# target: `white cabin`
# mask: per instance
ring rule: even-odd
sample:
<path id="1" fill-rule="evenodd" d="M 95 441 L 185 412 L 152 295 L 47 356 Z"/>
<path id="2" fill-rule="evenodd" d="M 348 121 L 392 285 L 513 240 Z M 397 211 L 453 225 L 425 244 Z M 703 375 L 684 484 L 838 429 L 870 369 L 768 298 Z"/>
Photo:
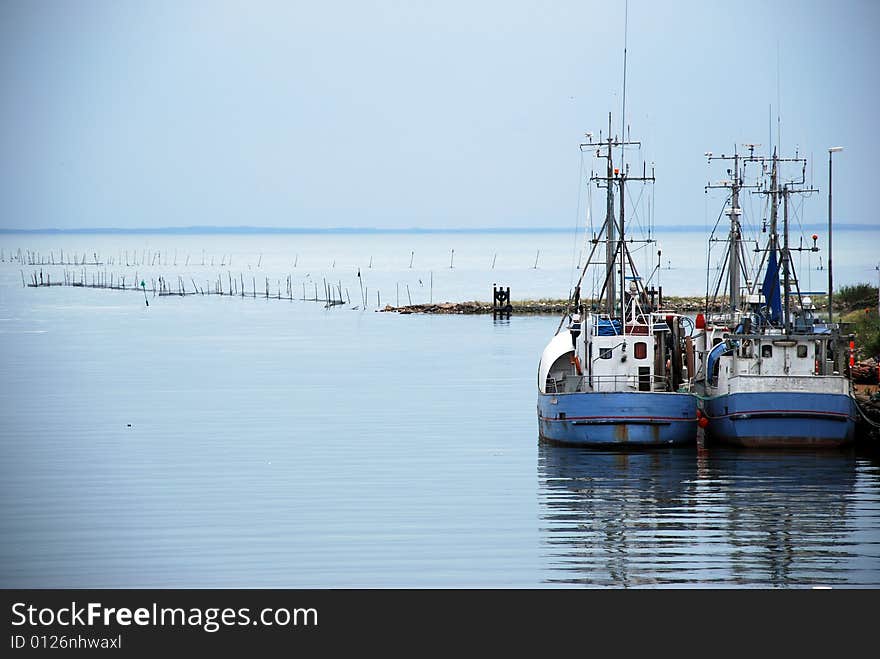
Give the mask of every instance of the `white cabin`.
<path id="1" fill-rule="evenodd" d="M 636 319 L 631 319 L 625 326 L 617 319 L 612 320 L 606 316 L 589 313 L 582 324 L 575 319 L 568 328 L 555 336 L 545 349 L 540 362 L 538 387 L 541 393 L 557 394 L 583 392 L 675 391 L 683 380 L 687 380 L 687 369 L 680 350 L 676 348 L 676 337 L 681 335 L 680 323 L 681 315 L 658 313 L 645 314 Z M 679 363 L 673 368 L 674 359 Z"/>
<path id="2" fill-rule="evenodd" d="M 696 365 L 696 380 L 699 390 L 708 395 L 717 395 L 747 391 L 815 391 L 819 379 L 823 380 L 822 391 L 830 385 L 828 375 L 837 375 L 828 347 L 831 334 L 798 334 L 784 335 L 781 329 L 770 329 L 761 334 L 735 334 L 729 327 L 710 325 L 693 336 L 697 354 Z"/>

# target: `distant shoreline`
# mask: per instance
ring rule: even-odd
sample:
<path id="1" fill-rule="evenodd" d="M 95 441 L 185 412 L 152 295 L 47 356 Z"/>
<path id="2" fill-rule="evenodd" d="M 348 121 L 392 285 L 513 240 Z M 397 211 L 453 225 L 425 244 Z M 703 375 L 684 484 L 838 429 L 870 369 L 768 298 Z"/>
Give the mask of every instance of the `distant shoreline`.
<path id="1" fill-rule="evenodd" d="M 40 229 L 0 228 L 0 234 L 7 235 L 17 234 L 34 235 L 99 235 L 103 234 L 120 235 L 241 235 L 254 234 L 329 235 L 372 235 L 407 234 L 411 235 L 450 234 L 525 234 L 572 233 L 576 230 L 572 227 L 505 227 L 447 228 L 414 227 L 402 228 L 354 227 L 336 227 L 330 228 L 306 227 L 195 226 L 184 227 L 130 228 L 109 227 L 105 228 L 44 228 Z M 706 227 L 686 225 L 654 226 L 655 233 L 707 233 Z M 834 228 L 839 231 L 880 231 L 880 227 L 871 224 L 837 223 Z M 821 232 L 827 230 L 827 224 L 803 224 L 803 230 Z M 583 232 L 584 227 L 578 227 L 578 233 Z"/>
<path id="2" fill-rule="evenodd" d="M 494 307 L 492 302 L 477 301 L 452 302 L 448 302 L 407 305 L 396 307 L 390 304 L 376 310 L 380 312 L 390 312 L 406 315 L 410 314 L 471 315 L 497 313 L 505 310 Z M 528 300 L 512 301 L 509 312 L 515 315 L 558 315 L 570 311 L 570 301 L 565 299 L 540 299 L 538 300 Z M 704 296 L 678 296 L 665 298 L 663 310 L 682 313 L 702 311 L 704 304 Z"/>

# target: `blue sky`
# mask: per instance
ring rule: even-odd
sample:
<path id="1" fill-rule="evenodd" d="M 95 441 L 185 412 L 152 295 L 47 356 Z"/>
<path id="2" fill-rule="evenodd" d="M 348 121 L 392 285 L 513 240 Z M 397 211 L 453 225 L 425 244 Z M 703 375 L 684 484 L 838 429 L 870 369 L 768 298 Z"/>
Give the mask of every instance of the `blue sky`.
<path id="1" fill-rule="evenodd" d="M 0 71 L 3 92 L 0 163 L 0 228 L 148 227 L 206 225 L 248 225 L 282 227 L 433 227 L 572 226 L 577 215 L 582 133 L 602 129 L 611 110 L 620 129 L 624 3 L 482 1 L 406 2 L 28 1 L 7 0 L 0 5 Z M 834 218 L 839 222 L 877 224 L 873 196 L 877 134 L 880 2 L 656 2 L 629 0 L 627 118 L 647 160 L 656 163 L 655 220 L 658 225 L 703 224 L 719 210 L 705 201 L 703 184 L 719 175 L 708 168 L 703 152 L 730 152 L 736 143 L 768 143 L 781 107 L 782 147 L 813 157 L 813 181 L 823 191 L 804 207 L 804 222 L 825 221 L 828 146 L 841 144 L 846 150 L 834 156 Z"/>

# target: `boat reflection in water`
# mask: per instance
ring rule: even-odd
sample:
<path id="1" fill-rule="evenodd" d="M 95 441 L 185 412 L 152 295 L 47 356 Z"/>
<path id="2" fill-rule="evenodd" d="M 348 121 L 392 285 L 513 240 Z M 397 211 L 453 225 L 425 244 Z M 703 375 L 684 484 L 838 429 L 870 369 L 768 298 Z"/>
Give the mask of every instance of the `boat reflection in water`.
<path id="1" fill-rule="evenodd" d="M 540 443 L 538 464 L 541 517 L 542 553 L 546 561 L 547 583 L 584 585 L 591 587 L 743 587 L 878 586 L 876 564 L 880 539 L 880 475 L 877 462 L 858 458 L 854 452 L 762 452 L 753 450 L 673 448 L 641 453 L 592 451 Z"/>

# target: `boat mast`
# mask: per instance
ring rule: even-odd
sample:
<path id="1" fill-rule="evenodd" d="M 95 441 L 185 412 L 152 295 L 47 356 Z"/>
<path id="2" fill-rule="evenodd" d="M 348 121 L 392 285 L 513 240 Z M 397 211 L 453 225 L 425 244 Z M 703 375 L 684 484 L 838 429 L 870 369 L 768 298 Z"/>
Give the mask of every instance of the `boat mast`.
<path id="1" fill-rule="evenodd" d="M 740 253 L 740 234 L 738 217 L 741 212 L 739 205 L 739 193 L 742 182 L 740 178 L 739 167 L 739 156 L 735 149 L 731 197 L 729 247 L 729 262 L 728 266 L 729 276 L 729 296 L 731 321 L 735 322 L 736 313 L 740 306 L 739 257 Z"/>
<path id="2" fill-rule="evenodd" d="M 747 144 L 749 151 L 749 156 L 740 156 L 734 146 L 733 156 L 720 155 L 715 157 L 711 152 L 706 154 L 710 163 L 714 160 L 733 160 L 733 169 L 728 169 L 727 174 L 730 178 L 719 183 L 710 183 L 706 185 L 706 190 L 717 188 L 730 188 L 730 209 L 727 214 L 730 219 L 730 231 L 727 237 L 727 258 L 728 300 L 730 308 L 730 321 L 736 324 L 736 314 L 742 307 L 742 302 L 740 288 L 740 272 L 745 266 L 742 257 L 742 233 L 739 219 L 742 214 L 739 199 L 739 193 L 746 187 L 755 187 L 745 185 L 739 166 L 745 167 L 745 163 L 756 161 L 754 151 L 757 144 Z M 719 289 L 722 283 L 718 281 Z"/>
<path id="3" fill-rule="evenodd" d="M 795 157 L 781 160 L 802 165 L 800 176 L 784 184 L 781 191 L 783 202 L 783 239 L 782 256 L 784 306 L 783 311 L 784 325 L 786 336 L 792 332 L 790 305 L 792 279 L 791 275 L 794 268 L 791 255 L 791 251 L 812 251 L 812 249 L 803 247 L 791 248 L 789 242 L 789 231 L 788 202 L 790 193 L 805 194 L 815 193 L 819 190 L 811 187 L 798 187 L 806 185 L 806 159 L 800 157 L 796 150 Z M 799 301 L 801 297 L 800 289 L 796 275 L 793 281 Z M 774 166 L 776 160 L 774 154 Z M 778 178 L 776 183 L 778 187 Z"/>
<path id="4" fill-rule="evenodd" d="M 606 245 L 606 269 L 605 280 L 608 285 L 608 292 L 606 297 L 605 312 L 613 318 L 615 311 L 616 298 L 614 268 L 616 249 L 616 226 L 614 216 L 614 195 L 612 182 L 613 178 L 613 156 L 612 152 L 613 140 L 611 132 L 612 128 L 612 120 L 611 115 L 609 111 L 608 122 L 608 149 L 606 158 L 607 162 L 606 179 L 607 185 L 606 221 L 608 237 Z"/>
<path id="5" fill-rule="evenodd" d="M 605 276 L 601 291 L 605 300 L 605 312 L 613 318 L 617 313 L 618 292 L 615 266 L 621 266 L 620 293 L 621 304 L 619 311 L 622 316 L 624 312 L 623 300 L 624 290 L 623 282 L 625 274 L 624 250 L 621 246 L 624 238 L 622 226 L 618 227 L 614 207 L 614 185 L 620 185 L 621 223 L 623 222 L 624 191 L 620 170 L 613 166 L 613 149 L 629 146 L 642 146 L 639 141 L 626 140 L 611 136 L 612 118 L 609 112 L 609 134 L 606 140 L 600 136 L 599 142 L 593 142 L 591 133 L 587 133 L 588 141 L 579 145 L 581 150 L 594 149 L 597 158 L 606 159 L 606 175 L 591 174 L 590 181 L 596 183 L 598 187 L 606 187 L 606 215 L 603 229 L 607 235 L 605 263 Z M 654 180 L 653 176 L 634 180 Z"/>
<path id="6" fill-rule="evenodd" d="M 776 255 L 778 247 L 778 158 L 775 147 L 772 156 L 772 160 L 769 195 L 770 197 L 770 234 L 768 248 L 765 254 L 768 269 L 772 262 L 768 255 Z M 779 257 L 777 257 L 776 263 L 777 273 L 773 275 L 778 277 Z M 765 302 L 769 305 L 771 301 L 767 300 Z M 755 277 L 756 282 L 761 278 Z M 787 214 L 787 204 L 785 207 Z"/>
<path id="7" fill-rule="evenodd" d="M 618 147 L 622 149 L 626 146 L 642 146 L 639 141 L 623 140 L 609 135 L 606 140 L 600 132 L 598 141 L 594 142 L 592 133 L 586 133 L 587 141 L 578 145 L 581 151 L 595 150 L 595 157 L 606 159 L 606 172 L 604 176 L 592 171 L 589 180 L 600 188 L 605 186 L 607 203 L 605 220 L 597 236 L 592 239 L 593 246 L 576 284 L 575 291 L 579 290 L 587 270 L 593 262 L 593 256 L 604 236 L 606 244 L 605 267 L 605 276 L 599 295 L 600 302 L 604 297 L 604 311 L 613 318 L 617 312 L 617 285 L 620 284 L 620 316 L 625 315 L 625 289 L 624 285 L 627 262 L 635 275 L 635 266 L 624 241 L 625 213 L 623 201 L 625 188 L 624 179 L 649 182 L 655 181 L 654 169 L 649 177 L 643 162 L 643 175 L 639 177 L 630 177 L 613 167 L 613 150 Z M 621 211 L 619 228 L 614 211 L 614 184 L 620 185 Z M 619 283 L 614 268 L 619 263 L 621 269 Z M 556 331 L 561 329 L 565 316 Z M 611 116 L 609 112 L 609 130 L 611 126 Z"/>
<path id="8" fill-rule="evenodd" d="M 625 185 L 627 180 L 653 183 L 655 179 L 653 167 L 651 177 L 647 176 L 646 168 L 643 161 L 643 173 L 641 177 L 632 177 L 628 176 L 629 167 L 627 166 L 625 171 L 620 172 L 617 180 L 620 190 L 620 233 L 619 248 L 620 270 L 620 305 L 622 329 L 622 333 L 625 334 L 626 324 L 626 299 L 625 274 L 628 263 L 638 290 L 640 285 L 634 263 L 628 248 L 625 233 Z M 623 144 L 630 144 L 629 141 Z"/>
<path id="9" fill-rule="evenodd" d="M 770 239 L 769 243 L 770 253 L 775 253 L 778 242 L 777 226 L 778 206 L 777 190 L 778 180 L 778 160 L 776 150 L 774 149 L 772 157 L 771 179 L 769 195 L 771 204 L 770 223 Z"/>
<path id="10" fill-rule="evenodd" d="M 621 333 L 626 335 L 626 306 L 625 302 L 626 296 L 625 278 L 626 266 L 625 253 L 626 249 L 625 232 L 625 188 L 626 172 L 621 170 L 618 183 L 620 190 L 620 303 Z"/>
<path id="11" fill-rule="evenodd" d="M 782 252 L 783 274 L 783 292 L 784 296 L 783 317 L 784 326 L 786 335 L 791 334 L 790 301 L 790 272 L 789 261 L 790 257 L 789 246 L 789 223 L 788 212 L 789 190 L 788 184 L 785 184 L 782 189 L 783 205 L 783 243 Z"/>
<path id="12" fill-rule="evenodd" d="M 737 312 L 743 310 L 740 274 L 744 274 L 748 280 L 748 273 L 745 273 L 745 260 L 743 256 L 742 237 L 740 218 L 742 214 L 740 203 L 740 192 L 745 188 L 758 187 L 754 185 L 746 185 L 744 181 L 744 170 L 747 163 L 759 162 L 762 158 L 754 156 L 754 150 L 760 144 L 745 144 L 749 151 L 748 156 L 740 156 L 735 148 L 733 156 L 706 154 L 710 163 L 715 160 L 733 161 L 733 169 L 727 169 L 728 179 L 714 184 L 706 184 L 705 189 L 727 188 L 731 189 L 731 200 L 728 215 L 730 219 L 730 228 L 728 238 L 727 269 L 730 321 L 735 324 Z M 715 292 L 716 297 L 720 289 L 723 279 L 719 278 Z"/>

